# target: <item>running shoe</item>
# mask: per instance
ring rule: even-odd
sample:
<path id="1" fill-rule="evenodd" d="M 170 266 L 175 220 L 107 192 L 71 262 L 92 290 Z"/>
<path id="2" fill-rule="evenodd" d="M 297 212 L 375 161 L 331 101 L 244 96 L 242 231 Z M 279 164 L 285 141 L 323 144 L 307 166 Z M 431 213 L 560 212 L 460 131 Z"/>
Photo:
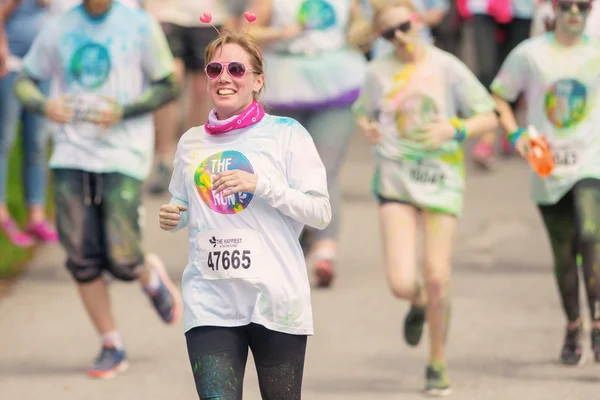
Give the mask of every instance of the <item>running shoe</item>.
<path id="1" fill-rule="evenodd" d="M 494 148 L 489 144 L 484 142 L 480 142 L 475 145 L 473 155 L 473 160 L 478 167 L 485 170 L 490 170 L 494 159 Z"/>
<path id="2" fill-rule="evenodd" d="M 182 301 L 180 293 L 168 276 L 161 260 L 154 254 L 147 254 L 148 264 L 152 266 L 158 274 L 159 278 L 159 287 L 155 290 L 143 289 L 149 297 L 153 306 L 163 321 L 170 325 L 177 323 L 182 313 Z"/>
<path id="3" fill-rule="evenodd" d="M 591 338 L 592 348 L 594 355 L 595 362 L 596 362 L 600 363 L 600 328 L 593 328 L 591 334 Z"/>
<path id="4" fill-rule="evenodd" d="M 566 365 L 581 365 L 584 361 L 581 343 L 582 330 L 582 326 L 580 324 L 577 328 L 573 329 L 567 328 L 563 346 L 561 351 L 560 362 Z"/>
<path id="5" fill-rule="evenodd" d="M 421 339 L 423 331 L 424 324 L 426 320 L 426 307 L 412 305 L 410 309 L 405 318 L 404 325 L 404 336 L 407 343 L 412 346 L 417 346 Z"/>
<path id="6" fill-rule="evenodd" d="M 335 275 L 334 268 L 334 261 L 331 259 L 320 259 L 315 262 L 315 273 L 317 280 L 317 287 L 322 288 L 326 288 L 330 287 L 333 281 Z"/>
<path id="7" fill-rule="evenodd" d="M 48 223 L 48 222 L 44 221 L 36 224 L 31 224 L 27 229 L 27 234 L 37 239 L 42 242 L 47 243 L 53 243 L 57 242 L 59 238 L 56 230 Z"/>
<path id="8" fill-rule="evenodd" d="M 155 169 L 154 176 L 149 186 L 149 190 L 151 194 L 156 195 L 161 195 L 167 193 L 170 182 L 171 176 L 171 172 L 168 166 L 163 163 L 159 163 Z"/>
<path id="9" fill-rule="evenodd" d="M 34 243 L 33 238 L 26 233 L 22 232 L 19 228 L 17 224 L 12 218 L 7 219 L 7 220 L 0 222 L 0 229 L 5 235 L 11 243 L 15 246 L 23 248 L 31 247 Z"/>
<path id="10" fill-rule="evenodd" d="M 100 353 L 92 365 L 88 370 L 88 376 L 92 377 L 92 378 L 107 379 L 113 378 L 119 372 L 125 372 L 128 367 L 126 352 L 122 349 L 120 350 L 111 346 L 103 346 Z"/>
<path id="11" fill-rule="evenodd" d="M 436 365 L 431 365 L 427 366 L 426 373 L 426 381 L 425 394 L 432 396 L 445 396 L 450 395 L 452 391 L 446 365 L 444 364 L 440 364 Z"/>

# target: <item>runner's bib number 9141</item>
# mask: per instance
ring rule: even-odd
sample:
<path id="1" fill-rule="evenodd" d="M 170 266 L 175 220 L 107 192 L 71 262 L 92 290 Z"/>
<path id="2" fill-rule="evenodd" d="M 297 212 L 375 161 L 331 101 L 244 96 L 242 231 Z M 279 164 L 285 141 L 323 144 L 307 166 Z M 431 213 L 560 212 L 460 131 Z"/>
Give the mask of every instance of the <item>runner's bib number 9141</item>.
<path id="1" fill-rule="evenodd" d="M 261 241 L 259 236 L 255 231 L 246 229 L 225 229 L 198 233 L 197 238 L 200 250 L 201 261 L 200 266 L 203 278 L 211 280 L 230 279 L 241 279 L 258 278 L 260 275 L 260 269 L 261 265 L 257 262 L 261 249 Z"/>

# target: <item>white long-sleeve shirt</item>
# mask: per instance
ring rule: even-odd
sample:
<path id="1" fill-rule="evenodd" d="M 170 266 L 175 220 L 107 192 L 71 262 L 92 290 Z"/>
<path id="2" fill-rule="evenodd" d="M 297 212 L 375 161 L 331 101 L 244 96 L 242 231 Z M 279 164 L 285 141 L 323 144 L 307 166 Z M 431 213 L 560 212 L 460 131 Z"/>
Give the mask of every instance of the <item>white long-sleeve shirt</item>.
<path id="1" fill-rule="evenodd" d="M 296 120 L 266 114 L 261 121 L 248 127 L 216 136 L 208 135 L 202 127 L 192 128 L 180 140 L 175 158 L 173 175 L 170 187 L 172 202 L 187 205 L 188 211 L 183 213 L 179 229 L 187 225 L 189 242 L 189 260 L 183 275 L 184 321 L 186 331 L 198 326 L 243 326 L 252 322 L 264 325 L 269 329 L 286 333 L 313 335 L 313 327 L 310 289 L 305 261 L 298 239 L 305 224 L 322 230 L 329 224 L 331 214 L 325 169 L 309 134 Z M 212 177 L 220 172 L 237 169 L 258 175 L 258 182 L 254 193 L 242 193 L 224 196 L 212 192 Z"/>

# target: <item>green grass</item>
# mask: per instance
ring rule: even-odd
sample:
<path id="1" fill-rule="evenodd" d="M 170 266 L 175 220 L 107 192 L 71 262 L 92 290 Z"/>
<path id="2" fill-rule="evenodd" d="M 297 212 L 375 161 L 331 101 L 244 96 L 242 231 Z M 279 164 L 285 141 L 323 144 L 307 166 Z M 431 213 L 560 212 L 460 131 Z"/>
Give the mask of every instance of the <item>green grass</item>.
<path id="1" fill-rule="evenodd" d="M 27 207 L 24 199 L 23 172 L 23 160 L 21 136 L 19 132 L 17 139 L 9 157 L 7 193 L 7 200 L 8 206 L 15 220 L 23 226 L 27 218 Z M 24 265 L 32 256 L 36 248 L 24 249 L 11 245 L 3 234 L 0 234 L 0 278 L 12 277 L 21 272 Z M 49 202 L 48 210 L 51 214 L 52 209 Z M 52 186 L 49 184 L 49 194 Z M 52 199 L 49 195 L 47 199 Z"/>

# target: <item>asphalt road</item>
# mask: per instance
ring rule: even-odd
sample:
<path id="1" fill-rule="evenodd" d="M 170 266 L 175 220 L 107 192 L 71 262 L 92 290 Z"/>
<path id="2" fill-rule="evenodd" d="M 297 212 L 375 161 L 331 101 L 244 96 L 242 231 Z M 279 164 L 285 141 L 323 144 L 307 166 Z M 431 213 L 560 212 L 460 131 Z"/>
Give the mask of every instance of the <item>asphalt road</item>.
<path id="1" fill-rule="evenodd" d="M 453 311 L 449 341 L 449 363 L 455 398 L 463 400 L 584 400 L 596 398 L 600 392 L 600 366 L 590 361 L 581 368 L 567 368 L 557 364 L 564 323 L 553 278 L 549 248 L 537 211 L 528 199 L 527 167 L 520 159 L 501 160 L 492 174 L 469 169 L 465 211 L 459 228 L 452 293 Z M 84 312 L 71 279 L 63 267 L 64 255 L 59 246 L 51 246 L 40 252 L 23 277 L 0 303 L 0 400 L 65 399 L 106 400 L 194 399 L 195 393 L 186 352 L 182 326 L 166 327 L 157 318 L 139 287 L 115 282 L 111 286 L 116 316 L 130 356 L 130 370 L 110 381 L 92 381 L 85 376 L 85 369 L 98 350 L 99 342 Z M 309 340 L 303 397 L 308 400 L 401 399 L 421 399 L 428 346 L 411 349 L 402 340 L 402 320 L 408 306 L 392 297 L 384 280 L 376 205 L 368 192 L 372 168 L 370 150 L 361 138 L 355 137 L 342 174 L 345 199 L 343 229 L 340 245 L 339 278 L 331 290 L 313 292 L 316 335 Z M 156 222 L 157 207 L 167 198 L 146 198 L 146 245 L 165 259 L 170 275 L 179 283 L 186 260 L 187 244 L 185 233 L 171 235 L 160 231 Z M 260 399 L 253 365 L 249 359 L 245 388 L 245 399 Z"/>

